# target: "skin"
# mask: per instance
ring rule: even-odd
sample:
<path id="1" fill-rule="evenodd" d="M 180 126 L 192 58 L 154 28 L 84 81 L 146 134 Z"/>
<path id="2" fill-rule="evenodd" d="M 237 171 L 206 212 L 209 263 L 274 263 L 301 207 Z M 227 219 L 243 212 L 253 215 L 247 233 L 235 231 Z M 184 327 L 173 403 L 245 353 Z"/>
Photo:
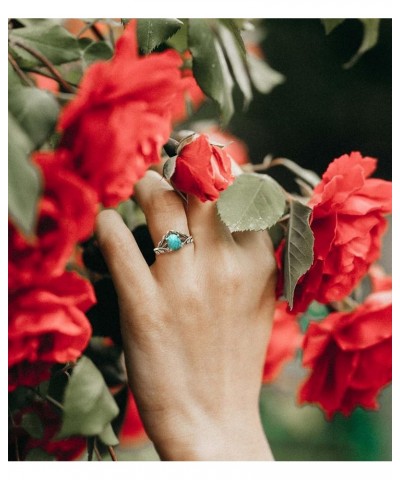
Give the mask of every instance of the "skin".
<path id="1" fill-rule="evenodd" d="M 275 298 L 276 268 L 271 240 L 266 232 L 245 232 L 232 234 L 217 216 L 215 202 L 202 203 L 192 196 L 186 206 L 165 180 L 156 172 L 150 170 L 135 187 L 135 197 L 145 213 L 151 235 L 155 245 L 168 230 L 176 230 L 193 236 L 195 244 L 186 245 L 177 251 L 157 256 L 155 264 L 148 268 L 131 233 L 115 210 L 104 210 L 97 216 L 96 235 L 116 287 L 120 305 L 121 325 L 129 384 L 135 397 L 142 421 L 162 460 L 273 460 L 272 455 L 260 421 L 258 405 L 265 354 L 271 331 Z"/>

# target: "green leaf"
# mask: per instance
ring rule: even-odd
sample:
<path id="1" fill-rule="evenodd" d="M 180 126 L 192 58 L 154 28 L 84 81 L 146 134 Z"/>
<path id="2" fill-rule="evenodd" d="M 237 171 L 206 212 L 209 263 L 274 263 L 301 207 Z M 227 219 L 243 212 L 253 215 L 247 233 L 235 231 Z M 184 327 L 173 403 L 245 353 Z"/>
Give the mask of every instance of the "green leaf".
<path id="1" fill-rule="evenodd" d="M 327 35 L 330 34 L 336 27 L 343 23 L 345 19 L 338 19 L 332 18 L 328 18 L 326 19 L 321 19 L 321 21 L 324 27 L 326 36 Z"/>
<path id="2" fill-rule="evenodd" d="M 110 422 L 109 424 L 107 424 L 103 431 L 98 435 L 100 440 L 106 445 L 109 445 L 114 446 L 119 444 L 119 441 L 115 434 L 111 424 Z"/>
<path id="3" fill-rule="evenodd" d="M 16 29 L 12 30 L 9 36 L 11 49 L 19 56 L 19 63 L 22 68 L 31 68 L 42 65 L 42 62 L 21 47 L 15 44 L 17 42 L 32 48 L 42 54 L 52 63 L 56 65 L 76 60 L 80 58 L 80 50 L 78 40 L 64 28 L 59 25 L 48 26 L 39 24 Z"/>
<path id="4" fill-rule="evenodd" d="M 179 30 L 165 42 L 168 44 L 168 45 L 176 50 L 181 53 L 184 53 L 188 48 L 188 22 L 186 19 L 182 19 L 183 24 Z"/>
<path id="5" fill-rule="evenodd" d="M 280 223 L 276 223 L 276 224 L 269 228 L 268 231 L 270 237 L 272 241 L 275 250 L 276 249 L 277 249 L 284 237 L 285 233 L 284 229 Z"/>
<path id="6" fill-rule="evenodd" d="M 235 182 L 222 193 L 217 203 L 218 212 L 222 220 L 229 228 L 232 232 L 253 230 L 254 231 L 263 230 L 269 228 L 277 222 L 284 212 L 285 206 L 285 197 L 282 189 L 277 182 L 267 175 L 253 174 L 243 174 L 236 178 Z"/>
<path id="7" fill-rule="evenodd" d="M 42 423 L 38 415 L 34 413 L 27 413 L 23 415 L 21 422 L 21 427 L 32 437 L 38 439 L 42 438 L 44 432 L 44 428 Z"/>
<path id="8" fill-rule="evenodd" d="M 231 21 L 228 23 L 220 23 L 218 30 L 222 45 L 224 49 L 233 73 L 235 79 L 244 97 L 244 107 L 247 108 L 253 97 L 249 75 L 247 70 L 246 55 L 240 33 L 234 23 Z"/>
<path id="9" fill-rule="evenodd" d="M 138 19 L 137 24 L 137 34 L 139 46 L 142 51 L 147 54 L 154 50 L 157 46 L 166 41 L 180 29 L 184 23 L 175 18 L 169 19 L 156 18 L 154 19 Z"/>
<path id="10" fill-rule="evenodd" d="M 22 129 L 28 136 L 31 140 L 35 149 L 41 146 L 54 129 L 59 113 L 59 104 L 51 93 L 34 87 L 23 87 L 19 88 L 14 88 L 9 94 L 9 110 Z"/>
<path id="11" fill-rule="evenodd" d="M 284 259 L 284 295 L 291 309 L 293 306 L 293 299 L 295 287 L 299 279 L 311 267 L 313 260 L 313 252 L 314 238 L 310 226 L 309 221 L 312 209 L 298 201 L 292 200 L 291 205 L 285 246 Z"/>
<path id="12" fill-rule="evenodd" d="M 362 42 L 357 52 L 343 67 L 347 69 L 352 67 L 361 57 L 363 54 L 375 46 L 378 40 L 379 32 L 380 19 L 369 18 L 367 19 L 360 19 L 363 25 L 364 32 Z"/>
<path id="13" fill-rule="evenodd" d="M 112 419 L 118 415 L 119 409 L 102 376 L 91 360 L 83 355 L 72 372 L 71 378 L 65 392 L 63 407 L 63 422 L 58 438 L 68 437 L 72 435 L 93 436 L 101 434 Z"/>
<path id="14" fill-rule="evenodd" d="M 249 74 L 255 88 L 260 92 L 264 94 L 270 93 L 275 87 L 285 81 L 285 76 L 273 69 L 263 60 L 253 55 L 248 54 L 247 61 L 249 70 Z"/>
<path id="15" fill-rule="evenodd" d="M 51 26 L 61 23 L 63 19 L 39 18 L 18 18 L 16 19 L 21 25 L 28 26 L 35 26 L 39 25 L 44 26 L 42 25 Z"/>
<path id="16" fill-rule="evenodd" d="M 98 42 L 94 42 L 85 48 L 82 55 L 84 66 L 86 68 L 93 63 L 97 61 L 105 60 L 109 60 L 113 55 L 113 49 L 109 45 L 109 44 L 104 41 L 100 41 Z"/>
<path id="17" fill-rule="evenodd" d="M 210 23 L 203 19 L 189 19 L 188 37 L 189 39 L 189 48 L 193 57 L 193 72 L 198 84 L 205 94 L 215 101 L 219 106 L 223 123 L 228 123 L 234 112 L 234 108 L 232 96 L 233 82 L 229 69 L 220 44 L 213 31 Z"/>
<path id="18" fill-rule="evenodd" d="M 10 91 L 14 89 L 15 88 L 19 88 L 23 86 L 21 79 L 9 62 L 8 63 L 8 91 Z"/>
<path id="19" fill-rule="evenodd" d="M 36 221 L 37 205 L 39 199 L 41 188 L 41 177 L 38 170 L 28 158 L 34 146 L 32 141 L 9 112 L 8 133 L 8 199 L 9 213 L 11 218 L 28 237 L 33 234 Z"/>
<path id="20" fill-rule="evenodd" d="M 26 456 L 25 459 L 27 461 L 55 461 L 56 459 L 54 456 L 48 453 L 42 449 L 40 448 L 35 448 L 31 450 L 30 450 Z"/>

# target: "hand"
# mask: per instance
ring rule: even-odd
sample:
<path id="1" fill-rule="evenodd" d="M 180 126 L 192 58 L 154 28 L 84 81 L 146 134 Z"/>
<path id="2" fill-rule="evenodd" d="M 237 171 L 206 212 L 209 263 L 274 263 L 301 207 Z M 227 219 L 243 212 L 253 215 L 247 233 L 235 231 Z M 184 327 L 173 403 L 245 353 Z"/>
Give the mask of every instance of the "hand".
<path id="1" fill-rule="evenodd" d="M 129 230 L 115 211 L 106 209 L 99 214 L 96 227 L 98 242 L 110 270 L 119 297 L 121 326 L 128 377 L 146 430 L 163 460 L 264 460 L 273 459 L 261 425 L 258 406 L 262 370 L 271 329 L 275 299 L 275 264 L 271 240 L 266 232 L 245 232 L 232 234 L 218 218 L 215 203 L 202 203 L 192 196 L 186 205 L 158 173 L 150 170 L 135 187 L 136 198 L 145 213 L 151 235 L 155 245 L 169 229 L 193 235 L 194 243 L 186 245 L 177 251 L 158 255 L 154 264 L 148 268 Z"/>

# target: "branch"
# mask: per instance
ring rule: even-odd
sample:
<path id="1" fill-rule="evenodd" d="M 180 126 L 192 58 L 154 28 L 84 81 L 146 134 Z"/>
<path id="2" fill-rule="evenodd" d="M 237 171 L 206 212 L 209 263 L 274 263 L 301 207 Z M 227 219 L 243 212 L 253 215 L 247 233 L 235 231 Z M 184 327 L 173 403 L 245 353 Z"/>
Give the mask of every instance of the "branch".
<path id="1" fill-rule="evenodd" d="M 49 71 L 53 74 L 57 81 L 61 84 L 64 89 L 70 93 L 75 93 L 71 86 L 66 82 L 58 71 L 52 63 L 43 55 L 35 49 L 22 43 L 19 41 L 14 41 L 13 44 L 18 47 L 22 48 L 36 58 L 47 67 Z"/>
<path id="2" fill-rule="evenodd" d="M 34 81 L 27 75 L 23 71 L 19 66 L 15 59 L 14 58 L 11 54 L 12 53 L 8 53 L 8 59 L 11 65 L 15 71 L 24 82 L 29 86 L 35 86 Z"/>
<path id="3" fill-rule="evenodd" d="M 109 446 L 107 447 L 110 455 L 112 459 L 112 461 L 117 461 L 117 458 L 114 450 L 112 446 Z"/>

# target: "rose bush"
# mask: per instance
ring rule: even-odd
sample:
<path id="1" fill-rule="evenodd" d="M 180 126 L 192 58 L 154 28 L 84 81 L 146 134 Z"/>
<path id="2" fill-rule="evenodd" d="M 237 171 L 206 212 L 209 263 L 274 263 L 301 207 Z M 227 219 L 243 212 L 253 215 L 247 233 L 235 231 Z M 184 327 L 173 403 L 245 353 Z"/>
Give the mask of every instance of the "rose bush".
<path id="1" fill-rule="evenodd" d="M 38 450 L 51 459 L 53 457 L 60 461 L 67 461 L 77 459 L 82 455 L 86 447 L 86 440 L 82 437 L 72 437 L 60 440 L 56 438 L 61 426 L 62 419 L 60 413 L 54 405 L 40 401 L 35 401 L 30 406 L 23 409 L 15 419 L 16 426 L 13 441 L 17 440 L 19 444 L 23 446 L 19 454 L 21 460 L 29 460 L 31 451 Z M 36 420 L 35 424 L 37 431 L 35 436 L 29 435 L 29 427 L 24 427 L 24 417 L 32 418 L 33 415 Z"/>
<path id="2" fill-rule="evenodd" d="M 305 336 L 303 348 L 303 365 L 311 369 L 311 374 L 300 388 L 299 397 L 301 403 L 310 402 L 319 404 L 329 419 L 338 411 L 348 416 L 356 406 L 372 409 L 378 409 L 377 396 L 381 389 L 391 381 L 392 373 L 392 341 L 391 318 L 392 313 L 391 292 L 372 293 L 364 303 L 351 312 L 338 312 L 330 314 L 320 323 L 311 323 Z"/>
<path id="3" fill-rule="evenodd" d="M 73 272 L 66 272 L 59 276 L 49 279 L 47 283 L 38 283 L 24 289 L 20 289 L 9 297 L 8 355 L 9 359 L 9 389 L 13 391 L 18 385 L 33 386 L 50 377 L 50 367 L 56 363 L 64 363 L 74 361 L 79 357 L 87 345 L 91 336 L 91 326 L 84 312 L 96 302 L 91 284 Z"/>
<path id="4" fill-rule="evenodd" d="M 139 58 L 136 36 L 135 22 L 131 21 L 118 41 L 113 59 L 109 62 L 97 62 L 86 70 L 75 99 L 66 106 L 59 119 L 58 130 L 62 132 L 60 147 L 65 166 L 78 173 L 97 192 L 99 200 L 105 206 L 112 206 L 132 196 L 134 183 L 143 176 L 148 166 L 161 162 L 160 152 L 170 135 L 172 128 L 172 115 L 174 103 L 182 100 L 187 83 L 181 75 L 179 68 L 183 62 L 178 53 L 172 50 Z"/>
<path id="5" fill-rule="evenodd" d="M 191 120 L 187 99 L 194 109 L 213 101 L 226 125 L 236 106 L 232 93 L 239 91 L 249 104 L 253 87 L 267 93 L 284 78 L 265 64 L 261 54 L 256 59 L 245 50 L 260 51 L 260 47 L 242 38 L 242 23 L 224 19 L 172 19 L 106 20 L 45 23 L 11 19 L 9 25 L 9 92 L 10 200 L 9 237 L 9 339 L 10 441 L 16 458 L 29 459 L 45 454 L 64 461 L 80 457 L 86 444 L 89 459 L 107 445 L 111 456 L 119 439 L 123 447 L 146 437 L 133 397 L 127 393 L 127 380 L 123 360 L 117 295 L 92 233 L 96 213 L 103 207 L 117 206 L 149 265 L 155 261 L 152 240 L 138 207 L 130 199 L 138 181 L 153 164 L 174 165 L 168 179 L 176 190 L 196 196 L 203 202 L 215 202 L 219 217 L 232 232 L 268 229 L 274 242 L 279 271 L 278 292 L 286 297 L 277 301 L 271 340 L 267 348 L 263 382 L 275 381 L 285 363 L 293 360 L 298 350 L 303 349 L 303 366 L 312 370 L 299 392 L 299 401 L 318 404 L 330 419 L 337 411 L 347 415 L 357 406 L 375 410 L 379 392 L 391 380 L 391 280 L 374 263 L 381 255 L 381 241 L 391 207 L 391 183 L 371 178 L 377 161 L 354 151 L 333 161 L 311 194 L 307 185 L 315 186 L 315 175 L 286 159 L 280 163 L 289 168 L 302 188 L 301 192 L 285 192 L 268 170 L 279 163 L 267 155 L 262 165 L 254 166 L 245 145 L 230 135 L 228 129 L 193 127 L 195 132 L 186 136 Z M 353 291 L 368 273 L 373 292 L 364 302 Z M 320 322 L 309 322 L 311 300 L 321 302 L 324 314 Z M 361 301 L 351 312 L 347 306 Z M 204 38 L 213 38 L 205 49 Z M 237 164 L 247 164 L 239 173 Z M 292 312 L 286 306 L 294 302 Z"/>
<path id="6" fill-rule="evenodd" d="M 57 158 L 52 152 L 36 152 L 33 157 L 34 162 L 40 167 L 44 181 L 44 192 L 39 204 L 39 211 L 37 225 L 34 238 L 28 239 L 9 221 L 9 234 L 8 241 L 9 249 L 8 270 L 9 288 L 11 292 L 20 287 L 32 285 L 46 279 L 50 276 L 56 276 L 61 274 L 77 243 L 88 238 L 92 232 L 97 208 L 95 192 L 76 175 L 69 171 L 61 169 Z"/>
<path id="7" fill-rule="evenodd" d="M 314 300 L 324 303 L 340 300 L 350 293 L 367 272 L 371 264 L 380 257 L 382 237 L 387 227 L 385 215 L 391 212 L 391 183 L 380 179 L 368 178 L 375 171 L 377 160 L 369 157 L 362 157 L 359 152 L 353 152 L 349 155 L 344 155 L 336 159 L 330 164 L 321 181 L 315 188 L 309 204 L 312 210 L 311 228 L 315 239 L 313 263 L 307 273 L 300 278 L 296 286 L 294 297 L 294 311 L 305 311 L 310 302 Z"/>

